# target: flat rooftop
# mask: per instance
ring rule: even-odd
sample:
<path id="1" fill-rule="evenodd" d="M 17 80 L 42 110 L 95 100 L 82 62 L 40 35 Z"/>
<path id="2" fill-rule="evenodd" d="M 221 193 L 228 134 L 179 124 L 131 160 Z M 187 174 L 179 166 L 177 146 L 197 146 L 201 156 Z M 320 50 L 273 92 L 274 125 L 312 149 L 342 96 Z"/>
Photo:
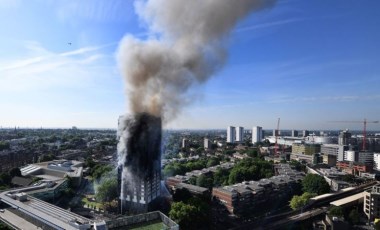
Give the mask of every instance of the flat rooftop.
<path id="1" fill-rule="evenodd" d="M 339 200 L 333 201 L 335 202 L 330 202 L 330 205 L 339 206 L 344 206 L 354 202 L 358 202 L 363 203 L 364 199 L 364 192 L 363 192 L 356 194 Z"/>

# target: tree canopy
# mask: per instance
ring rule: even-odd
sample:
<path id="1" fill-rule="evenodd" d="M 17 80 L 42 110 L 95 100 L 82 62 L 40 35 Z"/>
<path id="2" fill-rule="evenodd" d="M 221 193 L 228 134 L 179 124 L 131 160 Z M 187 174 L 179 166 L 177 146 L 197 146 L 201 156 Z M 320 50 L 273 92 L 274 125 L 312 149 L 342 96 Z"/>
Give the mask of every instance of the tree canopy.
<path id="1" fill-rule="evenodd" d="M 306 176 L 302 182 L 303 192 L 315 193 L 319 195 L 327 193 L 331 192 L 330 191 L 330 187 L 323 177 L 315 174 L 308 174 Z"/>
<path id="2" fill-rule="evenodd" d="M 302 196 L 295 195 L 291 200 L 289 206 L 294 210 L 296 210 L 303 207 L 307 204 L 308 204 L 309 200 L 313 197 L 317 195 L 318 194 L 306 192 L 301 195 Z"/>
<path id="3" fill-rule="evenodd" d="M 343 208 L 341 207 L 336 206 L 332 206 L 329 208 L 328 215 L 331 217 L 343 217 L 344 213 L 343 212 Z"/>

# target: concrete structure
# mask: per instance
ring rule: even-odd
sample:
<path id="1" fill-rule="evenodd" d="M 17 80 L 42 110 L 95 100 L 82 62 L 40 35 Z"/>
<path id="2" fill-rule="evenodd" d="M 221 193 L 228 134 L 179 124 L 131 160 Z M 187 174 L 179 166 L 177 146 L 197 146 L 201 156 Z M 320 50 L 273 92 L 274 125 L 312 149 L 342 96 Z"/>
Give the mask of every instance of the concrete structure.
<path id="1" fill-rule="evenodd" d="M 236 142 L 243 142 L 244 132 L 244 128 L 242 127 L 236 127 L 236 136 L 235 138 Z"/>
<path id="2" fill-rule="evenodd" d="M 161 118 L 145 113 L 140 113 L 119 121 L 119 130 L 122 131 L 118 133 L 119 141 L 119 159 L 122 159 L 118 166 L 118 175 L 119 207 L 120 213 L 142 213 L 157 210 L 155 205 L 161 194 L 161 148 L 162 126 Z"/>
<path id="3" fill-rule="evenodd" d="M 208 138 L 204 138 L 204 149 L 210 149 L 211 147 L 211 142 Z"/>
<path id="4" fill-rule="evenodd" d="M 380 171 L 380 153 L 374 153 L 374 170 Z"/>
<path id="5" fill-rule="evenodd" d="M 185 138 L 182 139 L 182 143 L 181 147 L 183 148 L 187 148 L 189 143 L 189 140 Z"/>
<path id="6" fill-rule="evenodd" d="M 364 204 L 363 208 L 364 212 L 368 219 L 368 220 L 372 222 L 376 218 L 380 218 L 380 186 L 378 185 L 374 186 L 373 185 L 372 189 L 368 190 L 364 192 Z"/>
<path id="7" fill-rule="evenodd" d="M 330 166 L 335 166 L 337 161 L 337 155 L 324 154 L 320 155 L 322 156 L 322 163 Z"/>
<path id="8" fill-rule="evenodd" d="M 349 150 L 349 146 L 347 145 L 339 145 L 338 153 L 338 157 L 337 160 L 340 161 L 344 161 L 344 152 L 348 150 Z"/>
<path id="9" fill-rule="evenodd" d="M 365 164 L 369 166 L 373 167 L 374 163 L 374 153 L 372 152 L 359 152 L 358 155 L 358 162 L 361 163 Z"/>
<path id="10" fill-rule="evenodd" d="M 349 145 L 351 136 L 351 132 L 350 134 L 349 130 L 345 130 L 341 132 L 340 131 L 338 142 L 339 145 Z"/>
<path id="11" fill-rule="evenodd" d="M 302 132 L 302 136 L 305 137 L 309 136 L 309 131 L 307 130 L 303 130 Z"/>
<path id="12" fill-rule="evenodd" d="M 311 155 L 320 152 L 320 146 L 319 144 L 305 143 L 293 143 L 292 146 L 292 153 L 299 154 Z"/>
<path id="13" fill-rule="evenodd" d="M 109 220 L 105 222 L 109 230 L 116 229 L 152 229 L 145 225 L 147 225 L 150 223 L 162 222 L 162 227 L 159 229 L 175 230 L 179 230 L 179 225 L 162 213 L 158 211 L 154 211 L 156 212 L 151 212 L 137 215 L 133 216 L 127 216 L 119 218 L 114 220 Z"/>
<path id="14" fill-rule="evenodd" d="M 264 204 L 273 200 L 279 201 L 286 196 L 292 195 L 292 189 L 294 185 L 302 180 L 303 174 L 294 170 L 290 169 L 289 165 L 279 164 L 276 168 L 276 174 L 279 175 L 266 179 L 262 179 L 258 181 L 248 181 L 233 185 L 215 188 L 215 186 L 212 191 L 212 196 L 231 213 L 238 215 L 255 211 L 259 206 Z"/>
<path id="15" fill-rule="evenodd" d="M 358 156 L 357 152 L 356 152 L 352 150 L 348 150 L 344 152 L 344 161 L 355 162 L 358 160 Z"/>
<path id="16" fill-rule="evenodd" d="M 229 143 L 234 143 L 236 138 L 235 136 L 236 134 L 236 128 L 233 126 L 228 126 L 227 129 L 227 138 L 226 142 Z"/>
<path id="17" fill-rule="evenodd" d="M 339 145 L 335 144 L 324 144 L 320 146 L 322 147 L 321 148 L 320 152 L 325 155 L 333 155 L 338 156 L 339 152 Z"/>
<path id="18" fill-rule="evenodd" d="M 369 166 L 361 163 L 356 162 L 342 161 L 338 161 L 336 165 L 337 168 L 342 170 L 350 174 L 358 175 L 361 173 L 367 173 L 372 171 L 372 167 Z"/>
<path id="19" fill-rule="evenodd" d="M 252 144 L 254 144 L 262 141 L 263 137 L 263 132 L 262 127 L 258 126 L 254 126 L 256 127 L 253 127 L 252 132 Z"/>
<path id="20" fill-rule="evenodd" d="M 298 131 L 296 130 L 292 130 L 291 136 L 294 137 L 298 137 Z"/>

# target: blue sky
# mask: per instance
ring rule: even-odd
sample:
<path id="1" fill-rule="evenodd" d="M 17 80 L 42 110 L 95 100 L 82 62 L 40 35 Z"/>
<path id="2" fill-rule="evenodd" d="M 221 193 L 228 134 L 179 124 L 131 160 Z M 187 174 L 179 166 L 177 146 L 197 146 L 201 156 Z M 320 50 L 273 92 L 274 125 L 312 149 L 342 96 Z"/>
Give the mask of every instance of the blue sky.
<path id="1" fill-rule="evenodd" d="M 224 128 L 229 125 L 243 126 L 247 128 L 257 125 L 270 129 L 276 127 L 277 117 L 281 117 L 281 129 L 362 129 L 360 124 L 328 123 L 332 120 L 380 120 L 380 13 L 380 2 L 376 0 L 355 1 L 351 0 L 320 1 L 280 0 L 274 7 L 253 13 L 238 24 L 227 39 L 229 55 L 226 65 L 207 82 L 192 89 L 193 102 L 183 110 L 179 117 L 165 126 L 172 128 Z M 32 0 L 0 0 L 0 103 L 1 107 L 0 122 L 1 127 L 49 127 L 116 128 L 118 115 L 129 112 L 122 78 L 117 67 L 115 55 L 120 40 L 128 33 L 145 40 L 148 35 L 147 30 L 134 11 L 133 1 L 115 0 Z M 380 125 L 369 125 L 368 129 L 380 130 Z"/>

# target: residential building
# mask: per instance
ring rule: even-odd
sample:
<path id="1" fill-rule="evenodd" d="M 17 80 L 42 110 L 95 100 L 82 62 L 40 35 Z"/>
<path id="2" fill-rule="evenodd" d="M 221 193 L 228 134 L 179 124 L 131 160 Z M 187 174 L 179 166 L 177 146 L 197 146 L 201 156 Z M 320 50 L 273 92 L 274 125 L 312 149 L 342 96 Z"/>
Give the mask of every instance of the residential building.
<path id="1" fill-rule="evenodd" d="M 308 143 L 304 143 L 300 142 L 302 143 L 293 143 L 292 146 L 292 153 L 299 154 L 311 155 L 317 153 L 319 153 L 321 148 L 320 146 L 322 145 L 318 144 Z"/>
<path id="2" fill-rule="evenodd" d="M 296 130 L 292 130 L 292 132 L 291 136 L 294 137 L 298 137 L 298 131 Z"/>
<path id="3" fill-rule="evenodd" d="M 345 130 L 341 132 L 340 131 L 338 142 L 339 145 L 349 145 L 350 140 L 351 136 L 351 132 L 350 134 L 349 130 L 345 129 L 347 130 Z"/>
<path id="4" fill-rule="evenodd" d="M 254 126 L 256 127 L 253 127 L 252 132 L 252 143 L 254 144 L 262 141 L 263 137 L 263 132 L 262 127 L 258 126 Z"/>
<path id="5" fill-rule="evenodd" d="M 204 138 L 204 149 L 210 149 L 211 147 L 211 142 L 208 138 Z"/>
<path id="6" fill-rule="evenodd" d="M 356 152 L 353 150 L 348 150 L 344 152 L 344 161 L 355 162 L 358 160 L 358 156 L 357 152 Z"/>
<path id="7" fill-rule="evenodd" d="M 307 130 L 303 130 L 303 132 L 302 134 L 304 134 L 301 136 L 305 137 L 309 136 L 309 131 Z"/>
<path id="8" fill-rule="evenodd" d="M 228 126 L 227 129 L 227 141 L 225 142 L 230 143 L 234 143 L 236 138 L 235 139 L 236 129 L 234 126 Z"/>
<path id="9" fill-rule="evenodd" d="M 380 171 L 380 153 L 374 153 L 374 169 Z"/>
<path id="10" fill-rule="evenodd" d="M 358 162 L 361 163 L 371 166 L 375 165 L 374 164 L 374 153 L 372 152 L 359 152 L 358 155 Z"/>
<path id="11" fill-rule="evenodd" d="M 350 174 L 358 175 L 363 172 L 367 173 L 372 171 L 372 167 L 364 164 L 363 163 L 344 161 L 338 161 L 336 165 L 337 168 L 342 170 Z"/>
<path id="12" fill-rule="evenodd" d="M 187 148 L 189 143 L 189 140 L 185 138 L 183 138 L 182 141 L 182 148 Z"/>
<path id="13" fill-rule="evenodd" d="M 333 155 L 338 156 L 339 152 L 339 145 L 335 144 L 324 144 L 320 146 L 322 147 L 321 148 L 320 152 L 325 155 Z"/>
<path id="14" fill-rule="evenodd" d="M 349 150 L 349 146 L 347 145 L 339 145 L 338 156 L 337 160 L 340 161 L 344 161 L 344 152 L 348 150 Z"/>
<path id="15" fill-rule="evenodd" d="M 368 190 L 364 192 L 364 204 L 363 206 L 364 212 L 370 222 L 374 221 L 375 218 L 380 218 L 380 186 L 378 185 L 374 186 L 373 185 L 372 189 Z"/>
<path id="16" fill-rule="evenodd" d="M 236 142 L 243 142 L 244 132 L 244 128 L 242 127 L 236 127 L 236 134 L 235 138 Z"/>

